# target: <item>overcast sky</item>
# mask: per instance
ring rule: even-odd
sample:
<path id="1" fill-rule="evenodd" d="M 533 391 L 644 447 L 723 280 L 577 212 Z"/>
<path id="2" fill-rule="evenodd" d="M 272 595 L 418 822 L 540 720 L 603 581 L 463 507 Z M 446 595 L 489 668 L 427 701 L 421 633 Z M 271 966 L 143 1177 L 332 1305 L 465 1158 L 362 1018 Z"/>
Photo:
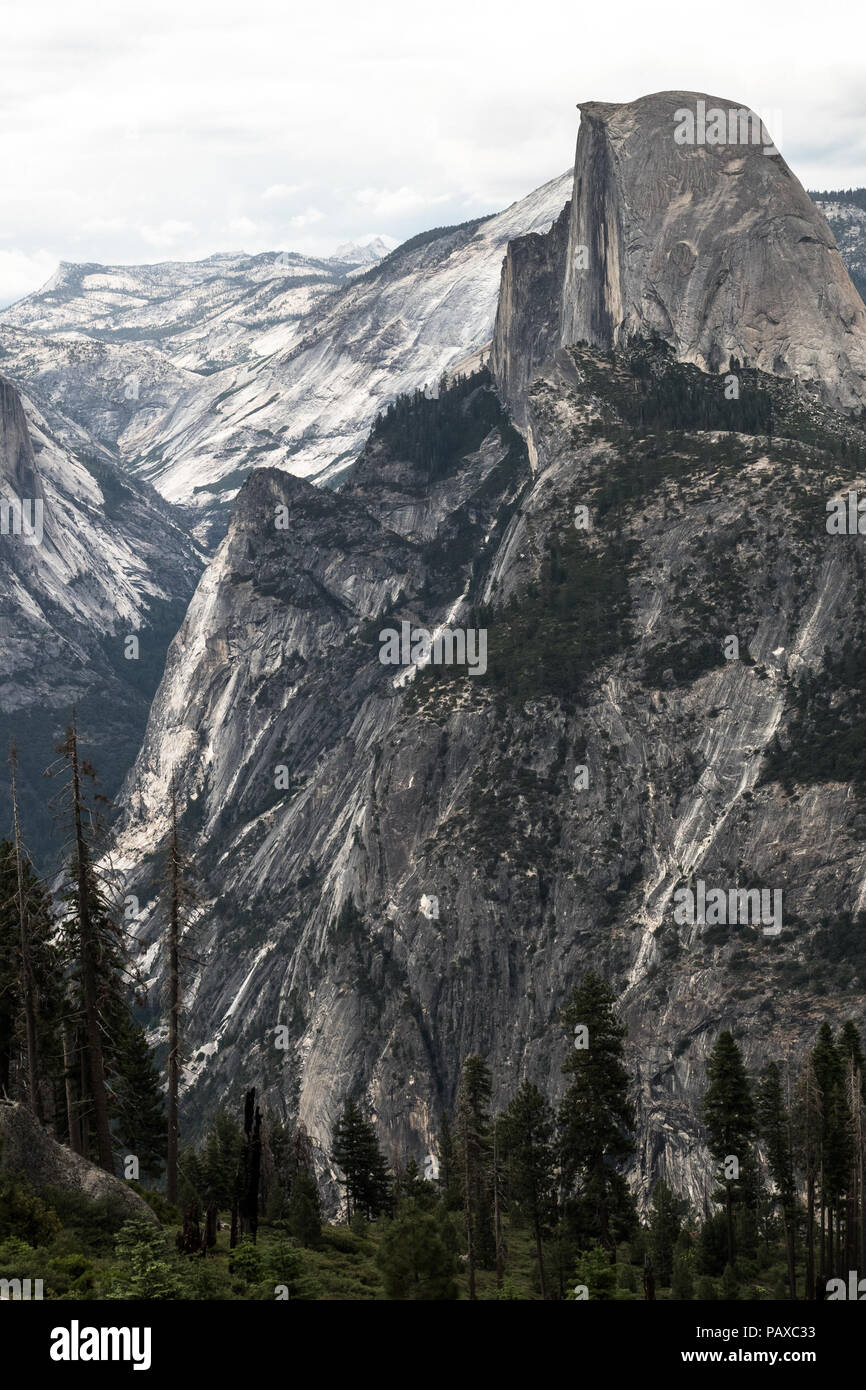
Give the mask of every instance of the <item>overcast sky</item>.
<path id="1" fill-rule="evenodd" d="M 573 160 L 578 100 L 625 100 L 668 87 L 704 90 L 760 110 L 780 150 L 807 187 L 866 185 L 866 22 L 851 2 L 667 3 L 477 0 L 374 0 L 370 3 L 195 0 L 21 0 L 3 9 L 0 106 L 0 305 L 38 287 L 63 260 L 111 263 L 200 258 L 217 251 L 295 250 L 327 255 L 341 242 L 383 233 L 399 241 L 417 231 L 497 210 L 568 167 Z"/>

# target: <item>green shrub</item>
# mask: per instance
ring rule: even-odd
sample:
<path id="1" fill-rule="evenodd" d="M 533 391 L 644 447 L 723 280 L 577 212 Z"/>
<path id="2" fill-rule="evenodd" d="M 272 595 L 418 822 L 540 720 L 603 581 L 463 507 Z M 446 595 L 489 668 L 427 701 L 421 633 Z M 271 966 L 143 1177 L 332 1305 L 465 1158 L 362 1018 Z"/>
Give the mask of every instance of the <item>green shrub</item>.
<path id="1" fill-rule="evenodd" d="M 137 1215 L 125 1223 L 117 1236 L 115 1244 L 117 1257 L 124 1267 L 115 1275 L 110 1296 L 120 1299 L 141 1299 L 151 1301 L 165 1301 L 183 1297 L 183 1286 L 177 1261 L 170 1249 L 164 1232 L 145 1215 Z"/>
<path id="2" fill-rule="evenodd" d="M 591 1300 L 611 1300 L 616 1296 L 617 1276 L 615 1265 L 611 1263 L 608 1253 L 596 1242 L 588 1250 L 579 1253 L 575 1267 L 574 1282 L 578 1285 L 585 1285 Z"/>
<path id="3" fill-rule="evenodd" d="M 247 1286 L 257 1283 L 262 1279 L 264 1267 L 264 1259 L 262 1253 L 252 1242 L 245 1239 L 230 1255 L 230 1267 L 232 1274 L 241 1280 Z"/>
<path id="4" fill-rule="evenodd" d="M 46 1203 L 42 1198 L 8 1176 L 0 1177 L 0 1241 L 13 1235 L 27 1241 L 31 1246 L 49 1243 L 61 1231 L 61 1221 L 55 1209 Z"/>

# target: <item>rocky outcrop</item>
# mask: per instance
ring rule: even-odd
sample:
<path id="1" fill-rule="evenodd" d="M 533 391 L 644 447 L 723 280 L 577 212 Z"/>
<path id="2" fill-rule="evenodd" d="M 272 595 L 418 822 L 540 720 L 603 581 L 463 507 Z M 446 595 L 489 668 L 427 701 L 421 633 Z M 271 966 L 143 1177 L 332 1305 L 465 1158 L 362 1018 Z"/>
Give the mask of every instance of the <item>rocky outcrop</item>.
<path id="1" fill-rule="evenodd" d="M 654 331 L 671 343 L 679 357 L 715 373 L 732 357 L 767 371 L 808 381 L 832 404 L 852 408 L 866 403 L 866 309 L 853 286 L 827 222 L 764 133 L 760 143 L 752 143 L 755 121 L 741 126 L 742 104 L 693 92 L 663 92 L 625 104 L 582 103 L 562 310 L 562 344 L 584 341 L 609 348 Z M 712 124 L 714 112 L 725 113 L 725 130 Z M 688 121 L 683 113 L 694 114 L 695 132 L 690 142 Z"/>
<path id="2" fill-rule="evenodd" d="M 509 243 L 503 265 L 491 358 L 491 368 L 517 425 L 525 430 L 527 422 L 526 401 L 529 387 L 538 369 L 559 347 L 562 333 L 560 313 L 561 290 L 565 277 L 571 206 L 569 202 L 549 231 L 516 238 Z"/>
<path id="3" fill-rule="evenodd" d="M 823 401 L 847 410 L 866 404 L 866 308 L 853 285 L 829 225 L 772 144 L 758 117 L 735 102 L 690 91 L 663 92 L 625 104 L 582 103 L 564 270 L 557 307 L 538 280 L 538 261 L 554 264 L 560 256 L 558 232 L 548 234 L 548 250 L 536 247 L 532 259 L 519 247 L 503 289 L 495 342 L 501 346 L 517 335 L 525 345 L 549 342 L 551 320 L 559 315 L 561 346 L 584 342 L 607 349 L 624 346 L 632 337 L 656 334 L 671 344 L 679 358 L 713 372 L 727 369 L 730 359 L 803 382 Z M 522 420 L 513 356 L 494 354 L 497 379 Z"/>
<path id="4" fill-rule="evenodd" d="M 57 1189 L 74 1193 L 94 1201 L 108 1198 L 127 1209 L 129 1216 L 146 1215 L 156 1222 L 157 1218 L 148 1204 L 123 1182 L 54 1140 L 24 1105 L 0 1099 L 0 1171 L 23 1183 L 38 1194 L 45 1193 L 50 1201 L 50 1189 Z"/>

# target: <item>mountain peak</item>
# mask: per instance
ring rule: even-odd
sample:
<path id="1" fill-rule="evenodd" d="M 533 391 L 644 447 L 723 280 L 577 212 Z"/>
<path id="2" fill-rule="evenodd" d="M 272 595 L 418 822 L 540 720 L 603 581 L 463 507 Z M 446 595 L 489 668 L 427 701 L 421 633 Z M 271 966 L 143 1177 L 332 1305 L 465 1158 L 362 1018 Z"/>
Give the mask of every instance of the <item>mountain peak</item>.
<path id="1" fill-rule="evenodd" d="M 582 102 L 561 309 L 562 345 L 584 340 L 607 349 L 638 335 L 657 334 L 671 343 L 680 358 L 716 372 L 733 357 L 766 371 L 811 382 L 828 403 L 849 409 L 866 403 L 866 311 L 849 277 L 829 225 L 778 152 L 759 115 L 741 103 L 694 92 L 670 90 L 623 103 Z"/>
<path id="2" fill-rule="evenodd" d="M 381 236 L 376 236 L 361 242 L 346 242 L 339 245 L 330 260 L 355 265 L 371 265 L 377 262 L 390 253 L 396 244 L 391 238 L 386 239 Z"/>

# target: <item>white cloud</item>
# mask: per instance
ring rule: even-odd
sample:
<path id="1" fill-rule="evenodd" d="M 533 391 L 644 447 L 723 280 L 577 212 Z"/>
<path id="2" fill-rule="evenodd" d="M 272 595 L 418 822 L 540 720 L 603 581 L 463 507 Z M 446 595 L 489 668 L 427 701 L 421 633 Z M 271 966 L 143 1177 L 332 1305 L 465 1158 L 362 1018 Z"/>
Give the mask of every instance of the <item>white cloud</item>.
<path id="1" fill-rule="evenodd" d="M 156 226 L 142 226 L 141 231 L 141 236 L 148 244 L 158 247 L 165 247 L 172 246 L 196 232 L 194 226 L 188 222 L 171 219 L 166 219 Z"/>
<path id="2" fill-rule="evenodd" d="M 278 183 L 269 186 L 261 195 L 264 200 L 282 200 L 294 196 L 306 186 L 302 184 L 286 184 Z"/>
<path id="3" fill-rule="evenodd" d="M 7 305 L 44 284 L 57 271 L 59 259 L 57 255 L 43 250 L 30 254 L 15 250 L 9 251 L 0 249 L 0 307 Z"/>
<path id="4" fill-rule="evenodd" d="M 230 220 L 228 224 L 229 232 L 242 237 L 257 236 L 260 230 L 258 224 L 248 217 L 241 217 Z"/>
<path id="5" fill-rule="evenodd" d="M 88 233 L 99 234 L 124 230 L 128 225 L 125 217 L 95 217 L 82 222 L 82 231 Z"/>
<path id="6" fill-rule="evenodd" d="M 288 223 L 294 228 L 302 229 L 321 221 L 325 218 L 324 212 L 315 207 L 308 207 L 304 213 L 293 216 Z"/>
<path id="7" fill-rule="evenodd" d="M 405 185 L 397 189 L 384 189 L 366 188 L 358 190 L 354 195 L 356 201 L 377 216 L 382 217 L 401 216 L 448 201 L 452 195 L 447 193 L 432 195 L 426 194 L 409 186 Z"/>

